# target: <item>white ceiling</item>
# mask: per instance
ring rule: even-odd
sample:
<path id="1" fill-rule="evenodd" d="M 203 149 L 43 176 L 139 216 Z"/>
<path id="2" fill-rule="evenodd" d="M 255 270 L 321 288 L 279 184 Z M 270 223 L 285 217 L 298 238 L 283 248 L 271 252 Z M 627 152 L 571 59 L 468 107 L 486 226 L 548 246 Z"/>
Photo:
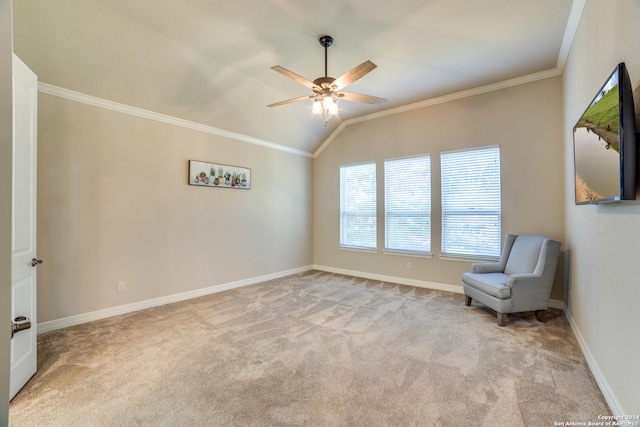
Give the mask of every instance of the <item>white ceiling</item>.
<path id="1" fill-rule="evenodd" d="M 572 0 L 345 0 L 341 1 L 275 0 L 22 0 L 14 2 L 14 50 L 38 75 L 41 82 L 112 101 L 168 115 L 310 153 L 315 151 L 342 121 L 478 87 L 532 75 L 561 72 L 572 35 Z M 387 104 L 371 105 L 340 101 L 340 116 L 325 127 L 320 117 L 311 115 L 311 99 L 268 109 L 267 104 L 312 93 L 308 89 L 269 68 L 278 64 L 310 80 L 324 75 L 324 50 L 317 39 L 326 33 L 336 40 L 328 52 L 328 73 L 335 78 L 368 59 L 379 67 L 344 90 L 387 98 Z"/>

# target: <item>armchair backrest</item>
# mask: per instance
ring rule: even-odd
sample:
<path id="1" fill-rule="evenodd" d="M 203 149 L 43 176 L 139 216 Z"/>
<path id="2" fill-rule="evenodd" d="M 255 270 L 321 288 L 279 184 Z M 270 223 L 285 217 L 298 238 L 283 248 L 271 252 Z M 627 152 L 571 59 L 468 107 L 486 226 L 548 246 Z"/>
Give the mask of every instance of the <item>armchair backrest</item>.
<path id="1" fill-rule="evenodd" d="M 508 275 L 517 274 L 529 274 L 534 273 L 539 262 L 545 263 L 545 259 L 541 259 L 541 253 L 545 240 L 551 240 L 543 236 L 535 235 L 521 235 L 515 237 L 505 265 L 504 273 Z"/>

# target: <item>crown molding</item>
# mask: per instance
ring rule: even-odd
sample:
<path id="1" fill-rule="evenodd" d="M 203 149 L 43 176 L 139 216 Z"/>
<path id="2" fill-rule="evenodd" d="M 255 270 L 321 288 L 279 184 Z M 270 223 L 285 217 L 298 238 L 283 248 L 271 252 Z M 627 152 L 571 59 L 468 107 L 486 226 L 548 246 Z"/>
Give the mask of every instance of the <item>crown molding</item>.
<path id="1" fill-rule="evenodd" d="M 313 158 L 318 157 L 331 143 L 344 128 L 350 125 L 415 110 L 424 108 L 465 98 L 479 95 L 499 90 L 558 76 L 564 73 L 562 69 L 555 68 L 515 78 L 470 89 L 397 107 L 346 120 L 340 124 L 313 154 Z"/>
<path id="2" fill-rule="evenodd" d="M 320 146 L 313 154 L 313 158 L 318 157 L 331 143 L 343 129 L 349 125 L 414 110 L 469 97 L 549 78 L 562 75 L 564 71 L 564 67 L 587 0 L 573 0 L 559 52 L 555 68 L 496 83 L 491 84 L 467 90 L 398 107 L 350 119 L 344 121 Z"/>
<path id="3" fill-rule="evenodd" d="M 586 0 L 573 0 L 571 10 L 567 22 L 556 66 L 557 69 L 563 70 L 571 48 L 586 2 Z"/>
<path id="4" fill-rule="evenodd" d="M 562 75 L 567 58 L 587 0 L 573 0 L 555 68 L 504 81 L 462 91 L 354 118 L 343 121 L 316 150 L 312 153 L 264 140 L 228 131 L 211 126 L 107 100 L 45 83 L 39 82 L 39 92 L 85 104 L 189 129 L 240 141 L 308 158 L 316 158 L 325 150 L 346 127 L 350 125 L 432 106 L 536 81 Z"/>
<path id="5" fill-rule="evenodd" d="M 252 144 L 308 158 L 312 157 L 312 153 L 244 135 L 228 131 L 207 125 L 127 105 L 111 101 L 41 82 L 39 82 L 38 87 L 39 92 L 49 95 L 96 107 L 118 112 L 159 122 L 202 132 Z"/>

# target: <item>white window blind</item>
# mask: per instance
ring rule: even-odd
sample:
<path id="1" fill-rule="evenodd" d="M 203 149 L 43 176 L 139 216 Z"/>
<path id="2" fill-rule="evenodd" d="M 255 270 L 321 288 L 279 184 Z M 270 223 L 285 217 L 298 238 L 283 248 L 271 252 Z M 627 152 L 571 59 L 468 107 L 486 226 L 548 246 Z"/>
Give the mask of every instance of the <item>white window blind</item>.
<path id="1" fill-rule="evenodd" d="M 384 164 L 385 196 L 385 250 L 391 250 L 424 253 L 430 253 L 431 249 L 431 182 L 430 157 L 426 156 L 388 160 Z"/>
<path id="2" fill-rule="evenodd" d="M 340 167 L 340 246 L 368 249 L 376 249 L 377 222 L 376 224 L 376 163 L 367 163 L 366 164 L 350 165 Z"/>
<path id="3" fill-rule="evenodd" d="M 501 248 L 501 202 L 500 179 L 500 152 L 497 146 L 475 149 L 445 152 L 441 154 L 442 218 L 442 254 L 476 257 L 499 257 Z"/>

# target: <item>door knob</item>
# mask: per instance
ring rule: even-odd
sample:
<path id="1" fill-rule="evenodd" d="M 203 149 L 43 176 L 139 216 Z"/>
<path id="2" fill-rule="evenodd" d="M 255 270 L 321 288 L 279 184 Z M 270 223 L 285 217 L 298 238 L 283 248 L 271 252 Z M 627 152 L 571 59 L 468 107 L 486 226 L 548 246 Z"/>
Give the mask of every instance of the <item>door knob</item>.
<path id="1" fill-rule="evenodd" d="M 44 262 L 41 260 L 39 260 L 35 258 L 34 257 L 31 261 L 31 265 L 34 267 L 39 264 L 41 264 Z"/>
<path id="2" fill-rule="evenodd" d="M 11 339 L 18 332 L 25 330 L 30 329 L 32 325 L 28 318 L 24 316 L 19 316 L 15 318 L 15 323 L 11 321 Z"/>

